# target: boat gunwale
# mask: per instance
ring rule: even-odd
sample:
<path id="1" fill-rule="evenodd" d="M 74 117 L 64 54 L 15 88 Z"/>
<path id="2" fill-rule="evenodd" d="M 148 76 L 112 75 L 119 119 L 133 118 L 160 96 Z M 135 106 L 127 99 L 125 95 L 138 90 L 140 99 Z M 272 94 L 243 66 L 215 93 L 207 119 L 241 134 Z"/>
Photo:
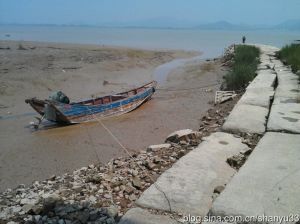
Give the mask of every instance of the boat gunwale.
<path id="1" fill-rule="evenodd" d="M 103 112 L 95 112 L 93 113 L 93 109 L 95 108 L 99 108 L 103 106 L 108 107 L 112 107 L 112 103 L 113 104 L 119 103 L 120 105 L 116 107 L 120 108 L 123 106 L 122 101 L 130 100 L 132 98 L 138 97 L 146 93 L 150 90 L 153 89 L 152 93 L 149 92 L 138 106 L 133 108 L 125 113 L 127 113 L 137 108 L 151 97 L 155 91 L 155 89 L 157 85 L 157 81 L 152 81 L 148 83 L 137 88 L 120 93 L 115 94 L 124 94 L 141 88 L 145 88 L 144 90 L 135 94 L 134 95 L 125 97 L 125 98 L 104 104 L 100 104 L 92 105 L 81 104 L 80 102 L 71 103 L 67 104 L 54 101 L 48 99 L 42 100 L 35 97 L 30 99 L 25 100 L 25 102 L 30 104 L 36 111 L 42 115 L 41 111 L 39 111 L 31 104 L 35 104 L 35 100 L 38 103 L 42 103 L 46 104 L 50 106 L 60 114 L 58 116 L 62 118 L 61 121 L 56 121 L 54 122 L 74 123 L 82 123 L 80 122 L 73 122 L 71 117 L 69 117 L 73 115 L 68 115 L 67 116 L 66 111 L 60 110 L 63 109 L 59 107 L 64 107 L 69 105 L 71 110 L 72 110 L 72 106 L 75 110 L 75 108 L 80 108 L 84 109 L 85 108 L 91 111 L 92 112 L 91 114 L 100 114 Z M 103 98 L 113 96 L 111 95 L 106 95 L 108 96 L 104 96 L 94 99 L 90 99 L 90 101 Z M 112 108 L 103 111 L 108 111 L 114 108 Z M 133 101 L 138 101 L 138 99 L 134 99 Z M 130 104 L 131 102 L 127 103 Z M 83 102 L 85 101 L 80 101 Z M 126 105 L 128 104 L 123 104 Z"/>
<path id="2" fill-rule="evenodd" d="M 113 94 L 115 95 L 107 95 L 92 99 L 89 99 L 77 102 L 73 102 L 68 104 L 57 102 L 55 102 L 55 104 L 62 105 L 72 105 L 70 106 L 76 105 L 81 106 L 96 107 L 102 105 L 107 105 L 121 101 L 128 99 L 134 96 L 136 96 L 145 92 L 149 89 L 154 88 L 157 86 L 157 81 L 152 81 L 148 83 L 137 88 L 132 89 L 124 92 Z M 125 98 L 103 104 L 90 105 L 82 104 L 83 102 L 96 100 L 105 98 L 106 97 L 114 96 L 125 94 L 135 90 L 140 89 L 141 88 L 145 88 L 145 90 L 135 94 L 134 95 L 125 97 Z M 54 102 L 52 101 L 47 99 L 43 101 L 45 101 Z M 150 85 L 149 86 L 149 87 L 146 86 Z"/>

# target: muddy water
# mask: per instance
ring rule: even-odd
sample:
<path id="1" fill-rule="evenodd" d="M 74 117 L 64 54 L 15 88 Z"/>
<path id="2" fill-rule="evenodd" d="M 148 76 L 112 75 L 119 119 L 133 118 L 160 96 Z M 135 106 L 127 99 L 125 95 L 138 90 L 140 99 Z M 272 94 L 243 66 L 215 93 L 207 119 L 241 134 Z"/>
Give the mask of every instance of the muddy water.
<path id="1" fill-rule="evenodd" d="M 125 155 L 125 152 L 121 148 L 102 127 L 98 122 L 92 122 L 81 124 L 61 127 L 52 125 L 42 128 L 37 131 L 32 130 L 28 125 L 30 121 L 34 120 L 33 111 L 26 105 L 26 110 L 18 115 L 12 116 L 8 115 L 0 119 L 1 130 L 0 135 L 1 148 L 0 153 L 0 190 L 4 190 L 8 187 L 14 187 L 21 183 L 28 184 L 35 180 L 41 180 L 53 174 L 61 174 L 92 163 L 105 163 L 113 158 Z M 151 100 L 143 105 L 137 110 L 119 117 L 111 118 L 102 121 L 120 141 L 131 151 L 145 150 L 148 145 L 162 143 L 168 134 L 179 129 L 190 128 L 196 130 L 199 126 L 199 119 L 207 110 L 211 106 L 207 103 L 214 99 L 214 93 L 194 90 L 182 92 L 180 89 L 195 85 L 204 85 L 213 81 L 219 77 L 214 73 L 206 73 L 200 77 L 187 80 L 183 79 L 177 79 L 166 83 L 174 89 L 178 88 L 178 91 L 157 91 Z M 156 77 L 161 81 L 160 85 L 163 86 L 169 73 L 174 70 L 176 66 L 182 65 L 188 61 L 180 60 L 161 67 L 156 70 Z M 184 77 L 184 70 L 178 72 Z M 168 80 L 173 79 L 169 75 Z"/>
<path id="2" fill-rule="evenodd" d="M 186 63 L 190 62 L 194 62 L 198 61 L 203 60 L 201 54 L 198 54 L 200 55 L 191 58 L 177 59 L 175 59 L 167 63 L 161 65 L 156 68 L 154 72 L 154 80 L 159 81 L 157 82 L 161 85 L 163 85 L 166 83 L 168 75 L 174 70 L 177 68 L 184 66 Z"/>

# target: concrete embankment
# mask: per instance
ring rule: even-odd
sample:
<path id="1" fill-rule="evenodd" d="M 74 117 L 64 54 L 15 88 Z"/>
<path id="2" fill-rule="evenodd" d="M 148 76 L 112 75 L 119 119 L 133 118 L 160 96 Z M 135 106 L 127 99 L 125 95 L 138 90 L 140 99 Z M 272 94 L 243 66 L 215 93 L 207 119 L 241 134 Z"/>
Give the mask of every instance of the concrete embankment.
<path id="1" fill-rule="evenodd" d="M 208 137 L 204 138 L 202 143 L 199 146 L 183 157 L 168 170 L 160 176 L 155 185 L 153 185 L 145 191 L 137 202 L 138 205 L 144 207 L 173 212 L 203 216 L 207 214 L 208 210 L 212 203 L 212 196 L 215 188 L 219 186 L 223 186 L 229 181 L 236 171 L 226 163 L 227 158 L 237 155 L 241 151 L 246 151 L 250 149 L 240 141 L 242 140 L 230 134 L 220 132 L 216 132 Z"/>
<path id="2" fill-rule="evenodd" d="M 270 108 L 270 115 L 266 117 L 264 124 L 266 133 L 256 147 L 246 163 L 234 177 L 220 196 L 216 199 L 211 210 L 211 215 L 219 215 L 223 216 L 227 215 L 242 216 L 278 216 L 295 218 L 299 214 L 300 208 L 300 185 L 299 181 L 300 169 L 300 152 L 299 148 L 300 142 L 300 115 L 299 92 L 299 81 L 297 76 L 291 72 L 290 68 L 284 65 L 274 57 L 276 49 L 268 46 L 259 46 L 262 52 L 260 70 L 269 73 L 269 79 L 273 79 L 274 73 L 276 76 L 277 87 L 276 85 L 274 100 Z M 256 117 L 257 112 L 249 115 L 245 114 L 240 118 L 249 117 Z M 243 131 L 243 127 L 239 126 L 236 130 Z M 290 223 L 296 223 L 297 219 L 291 220 Z M 258 223 L 263 221 L 256 220 Z M 265 88 L 269 88 L 268 84 Z M 279 223 L 278 219 L 275 223 Z"/>
<path id="3" fill-rule="evenodd" d="M 223 132 L 217 132 L 206 138 L 198 147 L 182 158 L 160 177 L 154 185 L 144 192 L 136 204 L 142 206 L 144 210 L 131 209 L 123 218 L 120 223 L 125 224 L 141 223 L 152 224 L 151 219 L 160 220 L 156 223 L 174 223 L 172 219 L 168 219 L 164 216 L 147 213 L 146 209 L 155 209 L 156 213 L 160 211 L 167 211 L 181 215 L 212 216 L 284 216 L 294 215 L 295 219 L 289 221 L 296 224 L 300 209 L 300 185 L 299 181 L 300 173 L 300 152 L 299 148 L 300 142 L 300 121 L 299 86 L 297 76 L 286 66 L 276 59 L 275 52 L 280 49 L 264 45 L 255 45 L 261 49 L 261 63 L 258 67 L 256 78 L 251 82 L 243 96 L 233 109 L 222 128 Z M 249 134 L 257 134 L 263 136 L 244 166 L 237 172 L 227 165 L 226 161 L 230 155 L 241 153 L 248 148 L 236 136 L 230 133 Z M 226 186 L 224 191 L 213 201 L 213 194 L 216 190 L 217 185 Z"/>

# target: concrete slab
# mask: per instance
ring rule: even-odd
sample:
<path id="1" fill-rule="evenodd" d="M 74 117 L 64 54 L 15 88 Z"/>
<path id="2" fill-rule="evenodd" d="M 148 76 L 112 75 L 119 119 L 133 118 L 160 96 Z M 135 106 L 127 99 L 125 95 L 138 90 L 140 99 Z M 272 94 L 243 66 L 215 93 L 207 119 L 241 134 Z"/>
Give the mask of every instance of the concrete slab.
<path id="1" fill-rule="evenodd" d="M 274 56 L 276 51 L 280 50 L 279 49 L 279 48 L 273 46 L 267 45 L 258 44 L 254 44 L 254 46 L 258 47 L 263 55 L 264 54 L 265 54 Z"/>
<path id="2" fill-rule="evenodd" d="M 273 62 L 275 66 L 274 69 L 276 72 L 281 70 L 282 72 L 282 70 L 287 71 L 291 71 L 288 67 L 284 66 L 281 62 L 281 64 L 279 63 L 275 63 Z"/>
<path id="3" fill-rule="evenodd" d="M 248 85 L 247 89 L 252 88 L 265 88 L 274 87 L 276 79 L 276 74 L 273 74 L 274 71 L 270 70 L 260 70 L 254 80 Z"/>
<path id="4" fill-rule="evenodd" d="M 275 95 L 275 100 L 276 98 L 277 97 L 283 97 L 291 99 L 299 99 L 300 95 L 300 89 L 298 84 L 296 83 L 293 83 L 289 84 L 280 85 L 276 88 Z"/>
<path id="5" fill-rule="evenodd" d="M 285 65 L 279 60 L 271 60 L 274 65 L 275 65 L 275 69 L 279 67 L 283 67 Z"/>
<path id="6" fill-rule="evenodd" d="M 272 87 L 268 87 L 270 88 L 253 88 L 247 89 L 247 90 L 238 102 L 238 104 L 243 104 L 259 106 L 267 108 L 269 108 L 271 101 L 274 95 L 274 91 Z"/>
<path id="7" fill-rule="evenodd" d="M 222 128 L 224 130 L 233 133 L 241 133 L 239 132 L 248 133 L 253 133 L 262 134 L 265 132 L 266 126 L 266 119 L 268 115 L 269 111 L 268 109 L 260 106 L 249 105 L 237 104 L 232 111 L 226 120 Z"/>
<path id="8" fill-rule="evenodd" d="M 284 85 L 293 85 L 291 84 L 297 85 L 299 81 L 299 77 L 295 74 L 290 71 L 278 71 L 277 74 L 278 84 L 279 86 Z"/>
<path id="9" fill-rule="evenodd" d="M 300 97 L 286 97 L 276 96 L 274 99 L 272 106 L 273 105 L 283 104 L 290 103 L 300 103 Z"/>
<path id="10" fill-rule="evenodd" d="M 120 224 L 159 224 L 157 223 L 164 224 L 177 224 L 177 221 L 170 218 L 166 216 L 152 214 L 146 210 L 139 208 L 132 208 L 123 216 L 119 223 Z"/>
<path id="11" fill-rule="evenodd" d="M 257 216 L 257 215 L 274 216 L 288 216 L 291 214 L 299 214 L 300 208 L 300 147 L 300 135 L 267 132 L 261 140 L 251 155 L 246 163 L 234 177 L 221 194 L 214 202 L 211 211 L 211 215 Z"/>
<path id="12" fill-rule="evenodd" d="M 266 65 L 268 64 L 260 64 L 257 66 L 257 70 L 267 70 L 270 68 Z"/>
<path id="13" fill-rule="evenodd" d="M 273 69 L 275 65 L 276 64 L 274 64 L 271 62 L 265 62 L 260 65 L 262 65 L 266 66 L 267 70 Z"/>
<path id="14" fill-rule="evenodd" d="M 300 103 L 281 103 L 279 104 L 273 104 L 268 121 L 267 128 L 268 131 L 282 131 L 294 133 L 300 133 Z"/>
<path id="15" fill-rule="evenodd" d="M 150 186 L 137 201 L 137 205 L 148 208 L 152 208 L 161 210 L 170 211 L 182 213 L 188 215 L 188 214 L 202 216 L 206 215 L 212 203 L 212 196 L 214 189 L 218 186 L 223 186 L 229 181 L 236 171 L 226 163 L 227 158 L 237 154 L 241 151 L 247 150 L 249 148 L 244 144 L 242 144 L 241 139 L 237 138 L 232 135 L 227 133 L 218 132 L 212 134 L 208 137 L 204 138 L 204 141 L 195 149 L 183 157 L 168 170 L 159 177 L 156 183 L 159 189 L 154 185 Z"/>

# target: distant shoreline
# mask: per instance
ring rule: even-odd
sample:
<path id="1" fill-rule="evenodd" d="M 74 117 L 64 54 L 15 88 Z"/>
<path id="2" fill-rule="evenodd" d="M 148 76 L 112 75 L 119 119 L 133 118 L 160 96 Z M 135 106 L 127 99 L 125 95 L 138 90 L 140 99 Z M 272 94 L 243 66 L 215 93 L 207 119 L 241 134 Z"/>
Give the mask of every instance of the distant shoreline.
<path id="1" fill-rule="evenodd" d="M 285 31 L 300 31 L 300 20 L 288 20 L 281 23 L 272 25 L 266 25 L 262 24 L 260 25 L 238 24 L 232 23 L 225 21 L 219 21 L 211 23 L 202 23 L 190 25 L 167 24 L 163 25 L 143 24 L 117 24 L 119 23 L 111 24 L 33 24 L 11 23 L 0 23 L 0 26 L 36 26 L 59 27 L 86 27 L 97 28 L 101 28 L 132 29 L 183 29 L 192 30 L 196 29 L 203 30 L 217 30 L 248 31 L 268 30 Z"/>
<path id="2" fill-rule="evenodd" d="M 279 47 L 289 44 L 294 40 L 299 39 L 300 32 L 292 31 L 275 31 L 271 30 L 261 31 L 237 31 L 215 30 L 187 29 L 161 29 L 127 28 L 109 28 L 74 26 L 12 26 L 7 25 L 1 26 L 0 33 L 0 39 L 4 41 L 10 40 L 19 41 L 33 41 L 40 42 L 82 44 L 103 46 L 140 49 L 147 50 L 177 50 L 202 52 L 204 58 L 211 58 L 218 57 L 223 54 L 224 48 L 232 44 L 236 44 L 241 43 L 241 37 L 245 35 L 247 38 L 247 42 L 267 44 Z"/>

